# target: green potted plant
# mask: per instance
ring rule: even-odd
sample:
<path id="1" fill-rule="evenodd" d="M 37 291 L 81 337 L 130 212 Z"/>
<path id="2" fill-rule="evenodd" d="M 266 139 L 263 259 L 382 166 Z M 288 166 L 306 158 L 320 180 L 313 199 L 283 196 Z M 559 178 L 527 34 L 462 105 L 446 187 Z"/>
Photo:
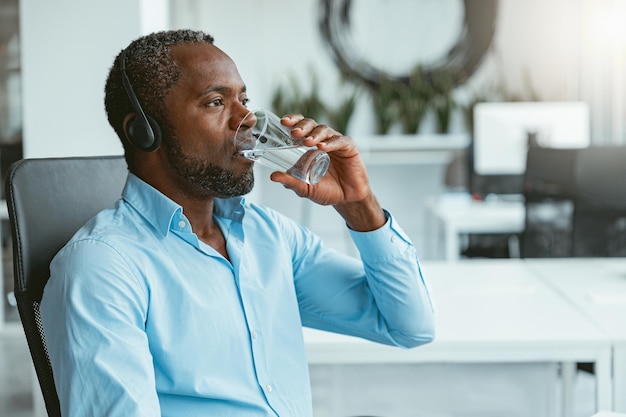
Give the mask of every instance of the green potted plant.
<path id="1" fill-rule="evenodd" d="M 431 74 L 431 83 L 433 91 L 433 95 L 431 100 L 433 110 L 435 114 L 437 125 L 437 129 L 438 133 L 447 133 L 449 132 L 452 115 L 454 110 L 457 106 L 453 96 L 454 82 L 451 74 L 446 71 L 442 70 Z"/>
<path id="2" fill-rule="evenodd" d="M 422 67 L 418 65 L 408 78 L 408 83 L 400 83 L 396 84 L 398 107 L 398 116 L 404 133 L 409 134 L 418 134 L 423 119 L 428 109 L 430 99 L 432 90 L 429 86 Z"/>
<path id="3" fill-rule="evenodd" d="M 328 106 L 330 105 L 325 106 L 326 115 L 330 125 L 332 127 L 339 132 L 346 134 L 348 131 L 348 126 L 356 108 L 357 102 L 361 94 L 361 91 L 358 86 L 353 84 L 348 86 L 343 82 L 341 87 L 343 98 L 336 107 Z"/>
<path id="4" fill-rule="evenodd" d="M 374 114 L 374 119 L 376 123 L 376 133 L 382 135 L 387 134 L 398 118 L 397 101 L 397 89 L 390 77 L 382 75 L 379 80 L 378 87 L 379 88 L 370 90 L 372 107 Z"/>
<path id="5" fill-rule="evenodd" d="M 303 89 L 297 79 L 293 76 L 290 77 L 289 86 L 287 87 L 280 85 L 275 89 L 271 102 L 272 110 L 277 114 L 282 115 L 290 113 L 299 113 L 307 117 L 318 120 L 324 117 L 326 110 L 319 93 L 319 82 L 316 75 L 312 74 L 311 90 L 307 92 Z"/>

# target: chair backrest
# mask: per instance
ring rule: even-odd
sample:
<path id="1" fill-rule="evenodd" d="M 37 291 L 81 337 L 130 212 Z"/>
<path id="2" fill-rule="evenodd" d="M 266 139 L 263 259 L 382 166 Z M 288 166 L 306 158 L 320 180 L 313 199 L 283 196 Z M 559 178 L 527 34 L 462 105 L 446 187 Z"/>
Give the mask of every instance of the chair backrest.
<path id="1" fill-rule="evenodd" d="M 574 218 L 574 255 L 581 257 L 599 257 L 626 256 L 626 145 L 606 145 L 586 148 L 579 151 L 574 176 L 576 184 L 576 196 Z"/>
<path id="2" fill-rule="evenodd" d="M 529 148 L 524 191 L 526 203 L 526 226 L 521 238 L 521 257 L 599 257 L 626 256 L 626 146 L 620 145 L 605 146 L 595 146 L 579 149 L 561 149 Z"/>
<path id="3" fill-rule="evenodd" d="M 626 210 L 626 145 L 607 145 L 586 148 L 579 150 L 574 173 L 577 193 L 577 202 L 583 204 L 596 207 L 599 209 Z"/>
<path id="4" fill-rule="evenodd" d="M 128 173 L 125 159 L 120 156 L 88 157 L 24 159 L 13 164 L 8 173 L 5 191 L 13 239 L 14 291 L 20 316 L 49 417 L 60 416 L 60 408 L 41 324 L 39 308 L 43 290 L 49 276 L 49 264 L 54 256 L 79 228 L 99 211 L 114 204 L 120 197 Z"/>
<path id="5" fill-rule="evenodd" d="M 524 258 L 553 257 L 567 257 L 573 255 L 573 224 L 574 202 L 576 190 L 574 175 L 578 149 L 559 149 L 530 146 L 528 150 L 523 190 L 525 201 L 525 227 L 520 240 L 520 256 Z"/>
<path id="6" fill-rule="evenodd" d="M 523 192 L 526 199 L 544 200 L 550 198 L 559 200 L 566 199 L 572 199 L 576 192 L 576 187 L 574 177 L 577 156 L 580 149 L 568 149 L 546 148 L 536 146 L 532 146 L 528 148 L 526 167 L 524 178 L 524 188 Z"/>

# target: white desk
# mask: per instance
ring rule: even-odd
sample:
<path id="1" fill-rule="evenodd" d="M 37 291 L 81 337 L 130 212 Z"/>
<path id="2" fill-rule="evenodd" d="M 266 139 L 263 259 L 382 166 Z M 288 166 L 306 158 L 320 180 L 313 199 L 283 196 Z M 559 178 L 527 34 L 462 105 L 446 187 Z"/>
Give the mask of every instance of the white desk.
<path id="1" fill-rule="evenodd" d="M 528 264 L 546 282 L 552 285 L 566 297 L 601 329 L 606 333 L 613 343 L 613 407 L 609 409 L 620 412 L 626 412 L 626 258 L 594 258 L 592 259 L 539 259 L 527 260 Z"/>
<path id="2" fill-rule="evenodd" d="M 494 200 L 490 201 L 473 201 L 468 194 L 459 193 L 441 196 L 428 201 L 426 207 L 429 218 L 425 221 L 427 225 L 433 223 L 440 231 L 444 244 L 444 260 L 459 260 L 461 249 L 461 242 L 460 237 L 465 234 L 498 233 L 519 233 L 523 231 L 525 226 L 525 210 L 523 201 Z"/>
<path id="3" fill-rule="evenodd" d="M 610 409 L 612 403 L 611 392 L 611 349 L 608 337 L 552 288 L 534 276 L 523 260 L 509 259 L 485 261 L 472 260 L 449 263 L 441 262 L 423 262 L 423 269 L 431 286 L 437 309 L 437 337 L 435 343 L 408 350 L 385 346 L 354 338 L 309 329 L 305 329 L 308 360 L 312 364 L 397 363 L 516 363 L 547 362 L 568 364 L 564 369 L 571 369 L 576 362 L 592 362 L 596 364 L 597 390 L 597 410 Z M 570 415 L 572 410 L 571 385 L 564 384 L 563 415 Z"/>

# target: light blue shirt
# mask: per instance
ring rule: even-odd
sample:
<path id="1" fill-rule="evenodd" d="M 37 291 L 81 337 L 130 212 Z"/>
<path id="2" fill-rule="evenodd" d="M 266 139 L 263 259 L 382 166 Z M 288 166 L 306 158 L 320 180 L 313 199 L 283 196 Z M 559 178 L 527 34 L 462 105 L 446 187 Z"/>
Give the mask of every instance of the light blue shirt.
<path id="1" fill-rule="evenodd" d="M 412 347 L 431 341 L 434 336 L 434 313 L 413 245 L 391 217 L 381 229 L 368 233 L 350 232 L 363 261 L 326 248 L 314 234 L 279 213 L 237 198 L 215 201 L 214 218 L 225 236 L 230 262 L 195 236 L 180 206 L 130 173 L 122 197 L 112 209 L 104 210 L 80 230 L 52 261 L 50 278 L 41 302 L 41 315 L 63 415 L 70 417 L 93 416 L 122 417 L 145 416 L 285 416 L 304 417 L 312 415 L 309 375 L 302 333 L 302 325 L 356 336 L 391 345 Z"/>

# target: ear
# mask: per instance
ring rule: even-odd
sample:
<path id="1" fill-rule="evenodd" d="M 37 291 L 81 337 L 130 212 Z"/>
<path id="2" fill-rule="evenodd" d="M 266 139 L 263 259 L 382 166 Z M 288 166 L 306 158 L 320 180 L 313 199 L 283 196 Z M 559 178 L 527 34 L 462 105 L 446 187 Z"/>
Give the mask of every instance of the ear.
<path id="1" fill-rule="evenodd" d="M 161 134 L 160 127 L 154 118 L 148 115 L 134 113 L 130 113 L 125 118 L 123 122 L 124 133 L 128 141 L 139 150 L 145 152 L 152 152 L 156 150 L 160 147 L 161 139 Z"/>

